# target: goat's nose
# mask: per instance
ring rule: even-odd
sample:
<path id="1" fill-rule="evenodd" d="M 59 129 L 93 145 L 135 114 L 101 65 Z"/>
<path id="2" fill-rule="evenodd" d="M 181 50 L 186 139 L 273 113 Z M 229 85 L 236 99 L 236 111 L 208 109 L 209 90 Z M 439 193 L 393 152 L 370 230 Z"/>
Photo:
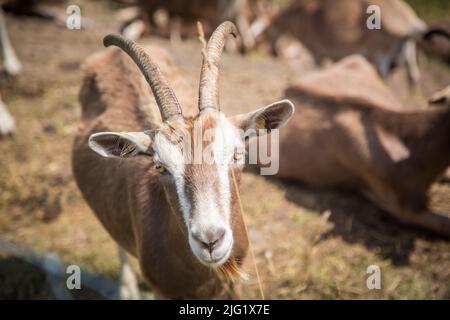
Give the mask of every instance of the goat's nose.
<path id="1" fill-rule="evenodd" d="M 223 228 L 219 228 L 217 229 L 212 229 L 205 231 L 207 232 L 201 233 L 197 232 L 192 234 L 193 238 L 200 243 L 203 247 L 207 248 L 210 252 L 217 247 L 222 243 L 225 235 L 225 229 Z"/>

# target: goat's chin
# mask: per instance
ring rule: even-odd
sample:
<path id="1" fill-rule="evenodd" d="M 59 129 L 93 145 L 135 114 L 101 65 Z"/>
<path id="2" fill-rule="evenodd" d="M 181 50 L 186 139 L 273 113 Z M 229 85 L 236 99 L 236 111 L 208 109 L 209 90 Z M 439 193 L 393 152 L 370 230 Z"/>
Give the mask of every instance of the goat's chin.
<path id="1" fill-rule="evenodd" d="M 196 244 L 191 244 L 191 249 L 198 261 L 202 264 L 208 267 L 213 268 L 218 268 L 222 266 L 227 262 L 231 255 L 233 244 L 233 240 L 231 240 L 226 243 L 222 244 L 224 248 L 215 249 L 219 252 L 213 252 L 212 256 L 207 250 L 199 248 Z"/>
<path id="2" fill-rule="evenodd" d="M 219 268 L 225 264 L 228 260 L 229 259 L 231 254 L 231 250 L 221 258 L 217 260 L 210 262 L 204 261 L 202 261 L 200 262 L 207 266 L 214 269 Z"/>

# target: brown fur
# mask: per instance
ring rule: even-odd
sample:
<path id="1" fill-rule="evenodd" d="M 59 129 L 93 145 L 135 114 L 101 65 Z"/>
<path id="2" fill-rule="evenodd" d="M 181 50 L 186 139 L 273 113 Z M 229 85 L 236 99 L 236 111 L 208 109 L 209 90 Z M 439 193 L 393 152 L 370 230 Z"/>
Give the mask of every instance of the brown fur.
<path id="1" fill-rule="evenodd" d="M 429 212 L 427 208 L 428 192 L 430 186 L 445 170 L 450 164 L 450 112 L 449 108 L 406 111 L 399 111 L 401 107 L 387 87 L 385 87 L 369 64 L 361 57 L 350 57 L 329 68 L 306 77 L 286 90 L 286 96 L 296 104 L 296 112 L 290 122 L 280 134 L 280 177 L 298 180 L 314 185 L 348 188 L 360 193 L 403 222 L 424 228 L 445 235 L 450 236 L 450 220 L 446 217 Z"/>
<path id="2" fill-rule="evenodd" d="M 101 131 L 134 131 L 156 129 L 161 122 L 158 109 L 146 82 L 130 58 L 116 48 L 91 57 L 85 66 L 85 75 L 79 97 L 82 107 L 81 125 L 73 146 L 73 168 L 75 179 L 86 201 L 114 240 L 131 254 L 138 258 L 143 276 L 158 293 L 169 298 L 210 298 L 219 294 L 226 287 L 218 270 L 214 270 L 201 264 L 193 254 L 188 244 L 186 230 L 173 185 L 165 175 L 159 175 L 155 170 L 150 157 L 137 157 L 124 160 L 99 157 L 88 147 L 87 140 L 90 134 Z M 152 48 L 148 50 L 172 85 L 184 108 L 184 114 L 193 116 L 198 110 L 194 103 L 194 94 L 182 79 L 167 53 L 160 49 Z M 234 239 L 233 253 L 228 264 L 229 272 L 233 271 L 236 263 L 241 264 L 247 251 L 248 241 L 239 209 L 236 203 L 236 194 L 233 187 L 231 216 Z M 186 121 L 186 126 L 192 126 L 192 121 Z"/>

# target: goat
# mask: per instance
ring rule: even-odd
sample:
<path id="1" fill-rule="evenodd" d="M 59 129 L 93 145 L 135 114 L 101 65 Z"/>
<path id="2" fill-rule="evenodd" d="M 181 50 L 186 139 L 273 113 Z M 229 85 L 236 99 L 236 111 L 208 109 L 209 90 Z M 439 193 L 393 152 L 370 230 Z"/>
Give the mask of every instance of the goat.
<path id="1" fill-rule="evenodd" d="M 6 106 L 2 100 L 0 95 L 0 137 L 3 136 L 12 135 L 15 131 L 15 123 L 14 119 L 9 112 Z"/>
<path id="2" fill-rule="evenodd" d="M 420 73 L 416 58 L 416 41 L 422 40 L 427 33 L 427 26 L 403 0 L 322 0 L 314 1 L 306 0 L 296 2 L 271 18 L 264 31 L 259 35 L 255 34 L 259 47 L 267 46 L 267 41 L 272 53 L 277 54 L 277 39 L 282 35 L 288 36 L 299 41 L 308 48 L 318 63 L 325 58 L 338 60 L 352 54 L 361 54 L 374 64 L 382 77 L 386 78 L 395 66 L 405 64 L 410 83 L 415 84 L 420 80 Z M 370 5 L 376 5 L 380 8 L 381 18 L 381 29 L 368 30 L 366 22 L 369 17 L 366 12 Z"/>
<path id="3" fill-rule="evenodd" d="M 347 188 L 361 194 L 402 222 L 427 229 L 446 236 L 450 236 L 450 219 L 442 215 L 430 212 L 427 207 L 427 193 L 431 185 L 445 170 L 450 164 L 450 108 L 432 108 L 404 111 L 395 97 L 383 83 L 369 62 L 360 56 L 349 56 L 328 69 L 311 73 L 285 90 L 285 94 L 296 106 L 296 112 L 287 126 L 280 132 L 279 159 L 279 177 L 301 181 L 311 185 L 319 186 Z"/>
<path id="4" fill-rule="evenodd" d="M 201 21 L 205 27 L 205 34 L 210 35 L 213 30 L 212 27 L 225 19 L 235 22 L 242 38 L 242 46 L 243 50 L 250 50 L 255 46 L 255 41 L 250 30 L 251 23 L 259 14 L 265 10 L 263 0 L 195 0 L 191 1 L 175 0 L 138 0 L 138 11 L 133 12 L 128 10 L 124 13 L 122 32 L 125 36 L 131 39 L 136 39 L 147 29 L 164 37 L 179 38 L 195 35 L 196 30 L 195 27 L 197 21 Z M 167 15 L 165 19 L 157 19 L 157 13 L 162 11 Z"/>
<path id="5" fill-rule="evenodd" d="M 170 59 L 164 51 L 154 48 L 154 58 L 162 63 L 160 70 L 145 50 L 130 40 L 117 35 L 110 35 L 104 38 L 105 46 L 115 45 L 125 51 L 129 57 L 117 50 L 108 50 L 89 59 L 85 66 L 85 75 L 79 97 L 82 107 L 81 125 L 73 146 L 72 158 L 74 177 L 85 199 L 103 225 L 120 247 L 138 259 L 143 276 L 159 296 L 170 298 L 210 298 L 225 290 L 219 271 L 231 272 L 242 264 L 247 252 L 248 241 L 243 220 L 237 201 L 237 191 L 232 181 L 238 181 L 243 168 L 241 148 L 245 141 L 238 133 L 238 129 L 262 128 L 275 129 L 283 125 L 293 113 L 293 105 L 285 99 L 250 113 L 227 118 L 219 111 L 218 86 L 219 64 L 226 35 L 238 33 L 233 23 L 224 21 L 214 32 L 204 49 L 199 88 L 198 115 L 191 100 L 183 111 L 169 84 L 170 80 L 183 94 L 187 88 Z M 209 144 L 202 140 L 218 161 L 211 163 L 191 163 L 183 156 L 192 149 L 181 149 L 180 137 L 188 137 L 183 142 L 190 141 L 195 128 L 210 129 Z M 144 81 L 149 84 L 156 102 L 156 107 Z M 187 118 L 182 113 L 186 112 L 195 116 Z M 140 69 L 144 77 L 138 71 L 133 61 Z M 126 264 L 122 261 L 122 271 Z M 162 74 L 168 75 L 168 81 Z M 175 131 L 181 134 L 174 136 Z"/>

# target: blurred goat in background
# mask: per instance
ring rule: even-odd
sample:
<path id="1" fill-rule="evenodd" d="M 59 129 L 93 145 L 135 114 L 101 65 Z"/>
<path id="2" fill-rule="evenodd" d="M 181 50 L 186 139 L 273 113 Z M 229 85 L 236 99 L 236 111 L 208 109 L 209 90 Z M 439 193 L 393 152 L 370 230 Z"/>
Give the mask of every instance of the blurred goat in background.
<path id="1" fill-rule="evenodd" d="M 422 19 L 418 17 L 410 6 L 402 0 L 314 0 L 295 0 L 287 7 L 280 9 L 277 3 L 265 0 L 194 0 L 190 1 L 174 0 L 138 0 L 125 2 L 134 3 L 135 7 L 124 9 L 117 15 L 122 24 L 121 31 L 127 38 L 137 39 L 144 33 L 149 33 L 172 39 L 177 39 L 196 36 L 195 21 L 202 21 L 207 35 L 211 33 L 213 26 L 226 19 L 235 22 L 242 38 L 241 50 L 246 52 L 256 49 L 282 57 L 297 58 L 306 52 L 300 48 L 306 48 L 318 64 L 324 59 L 338 60 L 352 54 L 361 54 L 374 64 L 379 74 L 385 79 L 398 66 L 405 65 L 410 84 L 416 85 L 420 78 L 420 72 L 417 64 L 416 43 L 420 43 L 428 53 L 446 60 L 446 45 L 450 46 L 449 33 L 443 24 L 434 24 L 429 27 Z M 367 22 L 370 15 L 367 10 L 372 4 L 380 7 L 381 29 L 368 29 Z"/>
<path id="2" fill-rule="evenodd" d="M 424 21 L 418 17 L 410 6 L 401 0 L 320 0 L 316 1 L 304 0 L 299 0 L 272 17 L 267 24 L 266 30 L 254 35 L 257 39 L 258 46 L 274 54 L 284 56 L 286 48 L 279 45 L 281 36 L 289 36 L 292 40 L 301 42 L 313 55 L 319 65 L 321 60 L 327 58 L 338 60 L 352 54 L 360 54 L 364 56 L 375 65 L 378 72 L 383 78 L 387 77 L 396 66 L 405 65 L 410 83 L 415 84 L 419 81 L 420 73 L 416 58 L 416 41 L 427 42 L 430 37 L 429 31 L 437 35 L 447 34 L 444 28 L 436 33 L 436 27 L 429 29 Z M 381 20 L 381 29 L 368 29 L 367 22 L 370 15 L 366 12 L 371 5 L 376 5 L 380 8 Z"/>
<path id="3" fill-rule="evenodd" d="M 450 218 L 428 211 L 428 191 L 432 183 L 442 176 L 450 164 L 450 108 L 434 108 L 404 111 L 394 94 L 385 86 L 370 64 L 362 56 L 351 56 L 324 70 L 319 71 L 304 77 L 286 90 L 286 95 L 296 106 L 296 112 L 290 122 L 280 134 L 280 177 L 303 181 L 311 185 L 347 188 L 358 192 L 402 222 L 424 228 L 446 236 L 450 236 Z M 449 99 L 448 89 L 441 92 L 434 100 Z"/>
<path id="4" fill-rule="evenodd" d="M 145 32 L 175 39 L 190 37 L 194 37 L 197 35 L 196 22 L 201 21 L 204 27 L 205 33 L 208 36 L 212 33 L 214 26 L 225 20 L 233 21 L 236 25 L 242 38 L 242 50 L 247 51 L 254 48 L 255 40 L 251 29 L 251 25 L 257 18 L 265 13 L 269 7 L 269 2 L 265 0 L 193 0 L 189 1 L 179 0 L 139 0 L 135 1 L 136 7 L 126 9 L 119 14 L 119 19 L 123 21 L 122 32 L 127 38 L 133 39 L 137 39 Z"/>

